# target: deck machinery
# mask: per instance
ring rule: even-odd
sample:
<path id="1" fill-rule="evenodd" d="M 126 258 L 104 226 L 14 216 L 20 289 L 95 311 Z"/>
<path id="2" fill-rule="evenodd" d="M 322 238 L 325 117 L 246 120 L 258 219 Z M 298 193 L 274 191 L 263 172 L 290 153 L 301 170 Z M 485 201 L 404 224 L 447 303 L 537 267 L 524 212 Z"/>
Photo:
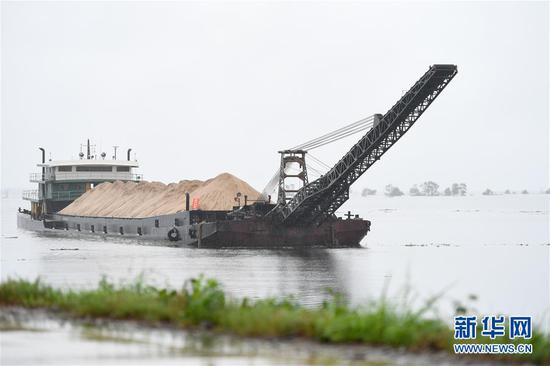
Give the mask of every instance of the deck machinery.
<path id="1" fill-rule="evenodd" d="M 253 242 L 268 245 L 298 245 L 357 246 L 370 229 L 370 222 L 357 217 L 343 220 L 336 217 L 334 212 L 348 200 L 350 186 L 405 134 L 455 76 L 457 72 L 457 65 L 437 64 L 430 67 L 426 73 L 383 115 L 375 114 L 372 127 L 328 172 L 316 180 L 309 182 L 306 167 L 305 158 L 307 150 L 281 150 L 281 166 L 279 170 L 278 199 L 276 204 L 257 203 L 241 209 L 242 219 L 218 223 L 217 234 L 210 239 L 214 242 L 235 243 Z M 304 185 L 299 189 L 286 189 L 284 181 L 288 176 L 300 179 Z M 298 163 L 300 168 L 297 174 L 287 174 L 285 168 L 287 163 Z"/>
<path id="2" fill-rule="evenodd" d="M 395 105 L 384 116 L 375 115 L 375 122 L 373 128 L 364 136 L 323 176 L 300 189 L 292 199 L 287 202 L 279 202 L 273 214 L 284 223 L 293 224 L 319 224 L 334 214 L 337 209 L 349 198 L 349 188 L 354 182 L 404 135 L 448 84 L 457 73 L 456 65 L 433 65 Z"/>

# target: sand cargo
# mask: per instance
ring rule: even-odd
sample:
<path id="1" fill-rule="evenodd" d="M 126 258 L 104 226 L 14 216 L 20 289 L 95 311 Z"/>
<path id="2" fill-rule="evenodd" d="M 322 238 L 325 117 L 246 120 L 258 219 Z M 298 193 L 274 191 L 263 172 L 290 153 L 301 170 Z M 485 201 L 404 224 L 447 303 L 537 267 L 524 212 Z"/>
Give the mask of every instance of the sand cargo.
<path id="1" fill-rule="evenodd" d="M 31 181 L 38 184 L 38 190 L 24 192 L 23 198 L 31 201 L 31 210 L 20 209 L 18 215 L 18 227 L 44 232 L 68 235 L 96 235 L 168 240 L 181 245 L 194 245 L 202 247 L 246 247 L 251 246 L 288 247 L 310 246 L 345 247 L 358 246 L 370 229 L 370 222 L 350 213 L 345 218 L 337 217 L 336 212 L 349 198 L 350 186 L 390 149 L 412 126 L 454 77 L 458 71 L 456 65 L 433 65 L 384 115 L 376 114 L 294 147 L 280 151 L 280 166 L 272 181 L 277 187 L 276 199 L 265 193 L 260 194 L 245 182 L 230 174 L 224 173 L 206 181 L 188 180 L 166 185 L 158 182 L 145 182 L 142 175 L 133 171 L 139 166 L 128 149 L 126 160 L 118 160 L 115 153 L 111 160 L 106 160 L 106 153 L 97 155 L 88 141 L 78 160 L 45 162 L 45 149 L 41 148 L 42 154 L 41 173 L 31 174 Z M 359 132 L 365 133 L 336 164 L 316 180 L 309 181 L 306 160 L 309 151 Z M 298 186 L 288 184 L 289 180 L 298 181 Z"/>
<path id="2" fill-rule="evenodd" d="M 66 215 L 112 217 L 121 218 L 142 218 L 163 215 L 174 214 L 181 211 L 187 210 L 186 199 L 186 194 L 189 194 L 189 199 L 197 204 L 195 208 L 206 211 L 230 211 L 237 205 L 236 196 L 238 192 L 254 201 L 258 200 L 260 193 L 242 180 L 228 173 L 223 173 L 213 178 L 205 181 L 195 180 L 184 180 L 177 183 L 165 184 L 158 182 L 135 182 L 131 181 L 125 182 L 119 181 L 102 183 L 85 193 L 58 213 Z"/>

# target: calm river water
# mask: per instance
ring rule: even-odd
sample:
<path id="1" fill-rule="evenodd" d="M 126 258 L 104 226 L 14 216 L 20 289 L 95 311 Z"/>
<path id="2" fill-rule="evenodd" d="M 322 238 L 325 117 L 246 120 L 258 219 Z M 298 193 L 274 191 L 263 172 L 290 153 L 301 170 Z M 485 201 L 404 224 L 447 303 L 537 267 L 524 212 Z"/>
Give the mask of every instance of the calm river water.
<path id="1" fill-rule="evenodd" d="M 42 236 L 16 229 L 15 211 L 23 203 L 18 199 L 2 199 L 1 279 L 20 277 L 32 279 L 38 277 L 57 286 L 78 288 L 95 286 L 103 274 L 113 281 L 130 281 L 141 275 L 152 284 L 180 287 L 185 279 L 201 274 L 218 279 L 229 293 L 236 297 L 260 297 L 292 294 L 302 303 L 313 306 L 320 303 L 327 295 L 328 287 L 343 293 L 354 303 L 359 304 L 371 299 L 378 299 L 384 291 L 397 302 L 405 291 L 416 306 L 421 306 L 430 296 L 440 296 L 436 306 L 439 317 L 450 318 L 458 301 L 481 313 L 495 313 L 533 315 L 536 323 L 549 329 L 550 291 L 550 194 L 448 197 L 415 197 L 353 196 L 344 208 L 372 221 L 372 230 L 359 249 L 263 250 L 218 250 L 168 247 L 153 242 L 111 241 Z M 4 334 L 1 343 L 14 338 Z"/>

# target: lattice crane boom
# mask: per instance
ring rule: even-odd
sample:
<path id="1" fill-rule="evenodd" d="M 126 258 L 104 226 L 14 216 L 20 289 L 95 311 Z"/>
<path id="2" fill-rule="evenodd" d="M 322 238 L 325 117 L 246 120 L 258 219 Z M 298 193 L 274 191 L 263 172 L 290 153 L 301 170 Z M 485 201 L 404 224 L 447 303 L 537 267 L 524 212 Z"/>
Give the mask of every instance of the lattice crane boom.
<path id="1" fill-rule="evenodd" d="M 325 175 L 303 187 L 285 204 L 279 203 L 272 211 L 276 218 L 287 224 L 319 224 L 334 214 L 337 209 L 349 198 L 349 189 L 352 184 L 404 135 L 447 85 L 457 73 L 457 67 L 453 65 L 440 65 L 432 65 L 428 70 L 402 97 L 385 115 L 375 115 L 374 125 Z"/>

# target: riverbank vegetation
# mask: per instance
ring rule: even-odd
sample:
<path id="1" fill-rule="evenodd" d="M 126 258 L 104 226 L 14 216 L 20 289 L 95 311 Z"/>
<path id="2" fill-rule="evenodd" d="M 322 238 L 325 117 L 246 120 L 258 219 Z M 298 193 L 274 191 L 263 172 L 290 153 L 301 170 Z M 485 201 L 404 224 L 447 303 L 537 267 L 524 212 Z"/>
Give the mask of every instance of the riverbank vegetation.
<path id="1" fill-rule="evenodd" d="M 452 352 L 453 334 L 447 322 L 425 316 L 431 305 L 419 310 L 404 309 L 383 300 L 360 307 L 351 307 L 337 294 L 317 308 L 304 307 L 290 298 L 277 299 L 273 298 L 252 301 L 246 298 L 238 300 L 229 297 L 215 280 L 200 278 L 188 280 L 181 290 L 164 289 L 147 285 L 141 280 L 125 285 L 115 285 L 104 278 L 94 290 L 62 290 L 54 288 L 40 281 L 8 280 L 0 284 L 0 306 L 14 306 L 46 309 L 76 318 L 93 319 L 134 320 L 150 324 L 162 324 L 184 328 L 198 328 L 249 337 L 288 338 L 296 337 L 330 343 L 358 343 L 399 347 L 403 347 L 411 351 L 444 351 Z M 520 342 L 533 344 L 533 354 L 507 357 L 539 364 L 550 364 L 550 335 L 535 331 L 531 339 Z M 473 342 L 490 343 L 489 339 L 479 337 Z M 503 343 L 512 342 L 505 338 L 492 342 Z"/>

